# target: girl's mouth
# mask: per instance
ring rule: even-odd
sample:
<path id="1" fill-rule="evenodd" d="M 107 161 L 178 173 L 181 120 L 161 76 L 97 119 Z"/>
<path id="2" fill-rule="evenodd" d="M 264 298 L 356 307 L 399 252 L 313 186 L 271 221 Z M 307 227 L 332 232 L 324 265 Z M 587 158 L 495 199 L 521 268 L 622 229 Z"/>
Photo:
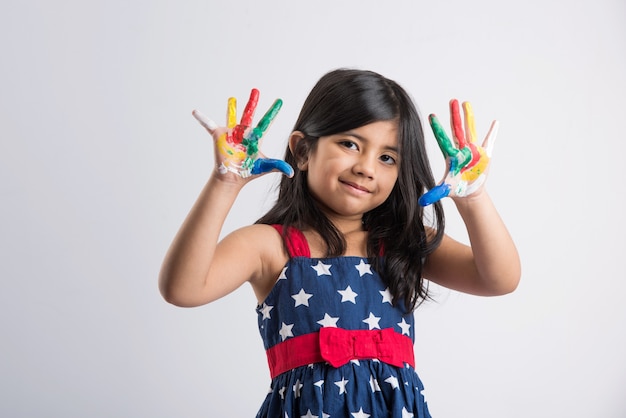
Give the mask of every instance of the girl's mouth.
<path id="1" fill-rule="evenodd" d="M 340 180 L 341 183 L 345 185 L 362 193 L 370 193 L 370 190 L 367 188 L 356 183 L 345 181 Z"/>

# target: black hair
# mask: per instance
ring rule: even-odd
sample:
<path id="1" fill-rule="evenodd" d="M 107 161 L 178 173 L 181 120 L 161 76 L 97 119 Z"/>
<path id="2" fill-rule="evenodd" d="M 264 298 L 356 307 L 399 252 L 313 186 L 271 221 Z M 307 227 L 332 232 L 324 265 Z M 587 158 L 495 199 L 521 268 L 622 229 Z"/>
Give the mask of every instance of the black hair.
<path id="1" fill-rule="evenodd" d="M 295 171 L 293 178 L 282 177 L 276 203 L 257 223 L 283 225 L 284 239 L 288 227 L 316 229 L 327 245 L 327 258 L 345 254 L 346 242 L 341 233 L 324 214 L 309 191 L 307 183 L 307 172 L 297 169 L 298 162 L 306 161 L 309 154 L 315 151 L 318 138 L 348 131 L 378 121 L 397 121 L 400 160 L 397 181 L 389 197 L 379 206 L 363 215 L 363 224 L 368 233 L 367 250 L 369 261 L 389 287 L 394 303 L 402 302 L 407 312 L 412 311 L 424 300 L 428 298 L 428 289 L 422 274 L 424 259 L 441 243 L 444 227 L 444 214 L 440 201 L 432 205 L 432 233 L 428 233 L 424 225 L 424 209 L 418 203 L 419 196 L 435 185 L 426 152 L 421 120 L 413 102 L 407 92 L 395 82 L 374 72 L 352 69 L 338 69 L 325 74 L 315 85 L 305 101 L 293 131 L 299 131 L 305 136 L 298 143 L 292 153 L 288 146 L 284 160 L 293 166 Z"/>

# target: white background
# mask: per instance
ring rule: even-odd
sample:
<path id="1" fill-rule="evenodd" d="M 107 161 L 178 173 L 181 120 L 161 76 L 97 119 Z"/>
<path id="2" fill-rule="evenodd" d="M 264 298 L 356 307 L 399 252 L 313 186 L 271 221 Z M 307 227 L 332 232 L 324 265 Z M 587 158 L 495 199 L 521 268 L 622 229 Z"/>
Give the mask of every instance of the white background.
<path id="1" fill-rule="evenodd" d="M 289 131 L 310 88 L 328 70 L 344 66 L 375 70 L 399 82 L 412 94 L 423 117 L 436 112 L 446 124 L 448 99 L 471 100 L 482 135 L 493 118 L 502 122 L 488 187 L 520 250 L 524 273 L 518 291 L 500 298 L 480 298 L 434 288 L 436 301 L 417 310 L 417 369 L 424 382 L 431 411 L 435 417 L 625 417 L 626 409 L 625 211 L 623 187 L 626 53 L 626 3 L 622 0 L 566 1 L 363 1 L 252 1 L 4 0 L 0 6 L 0 411 L 2 417 L 247 417 L 255 415 L 270 383 L 256 320 L 254 295 L 247 285 L 214 304 L 194 309 L 175 308 L 160 299 L 156 279 L 166 249 L 212 169 L 211 139 L 189 114 L 195 107 L 222 123 L 229 95 L 244 103 L 252 86 L 261 89 L 260 109 L 266 109 L 276 97 L 284 98 L 284 107 L 265 139 L 264 152 L 281 158 Z M 247 185 L 224 228 L 225 232 L 254 221 L 270 206 L 278 174 Z M 448 233 L 462 241 L 467 237 L 454 207 L 447 203 Z M 425 129 L 437 178 L 444 166 L 429 128 Z"/>

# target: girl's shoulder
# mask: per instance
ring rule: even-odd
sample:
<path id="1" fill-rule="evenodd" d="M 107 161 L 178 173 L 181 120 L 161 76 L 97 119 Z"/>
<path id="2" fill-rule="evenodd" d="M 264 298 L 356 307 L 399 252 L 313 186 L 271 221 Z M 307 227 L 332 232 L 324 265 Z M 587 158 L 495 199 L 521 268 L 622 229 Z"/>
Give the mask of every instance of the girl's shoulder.
<path id="1" fill-rule="evenodd" d="M 286 251 L 280 231 L 272 225 L 262 224 L 254 224 L 241 228 L 233 233 L 240 234 L 240 239 L 246 242 L 246 247 L 255 252 L 260 256 L 265 268 L 272 270 L 282 269 L 289 259 L 289 255 Z"/>
<path id="2" fill-rule="evenodd" d="M 261 224 L 253 224 L 248 226 L 242 227 L 232 232 L 228 236 L 228 240 L 234 240 L 240 243 L 242 247 L 251 250 L 257 249 L 259 254 L 269 250 L 277 249 L 284 254 L 283 241 L 281 235 L 277 229 L 271 225 Z"/>
<path id="3" fill-rule="evenodd" d="M 237 260 L 243 263 L 249 263 L 254 266 L 250 282 L 260 302 L 264 300 L 283 268 L 290 259 L 285 249 L 281 235 L 274 227 L 264 224 L 254 224 L 237 229 L 226 236 L 223 241 L 230 249 L 230 253 L 237 252 Z"/>

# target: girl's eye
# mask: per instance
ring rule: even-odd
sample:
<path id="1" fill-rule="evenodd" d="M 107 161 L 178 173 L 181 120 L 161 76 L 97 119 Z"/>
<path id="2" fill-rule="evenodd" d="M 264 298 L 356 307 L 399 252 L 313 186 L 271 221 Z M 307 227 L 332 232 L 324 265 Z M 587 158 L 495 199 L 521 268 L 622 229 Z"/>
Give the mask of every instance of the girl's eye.
<path id="1" fill-rule="evenodd" d="M 356 143 L 352 141 L 346 140 L 342 141 L 339 143 L 346 148 L 351 149 L 358 149 L 358 147 Z"/>
<path id="2" fill-rule="evenodd" d="M 396 164 L 396 159 L 393 157 L 389 155 L 382 155 L 380 158 L 383 163 L 387 164 L 392 165 Z"/>

